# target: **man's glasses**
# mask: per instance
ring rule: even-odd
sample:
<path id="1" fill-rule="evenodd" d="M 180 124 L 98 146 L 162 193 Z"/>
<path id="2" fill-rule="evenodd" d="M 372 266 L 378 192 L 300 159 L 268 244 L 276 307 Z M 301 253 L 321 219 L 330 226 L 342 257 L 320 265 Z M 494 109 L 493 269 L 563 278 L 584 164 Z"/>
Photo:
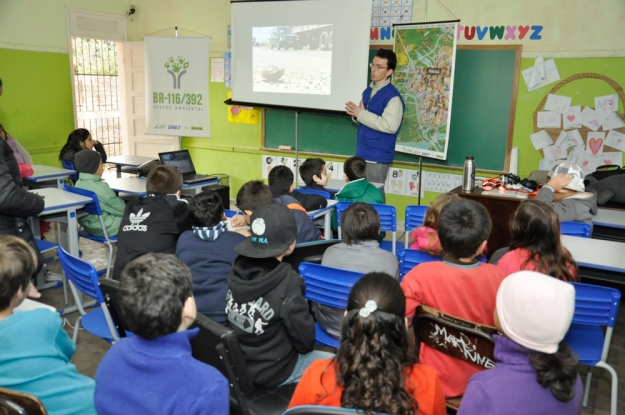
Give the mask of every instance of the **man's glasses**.
<path id="1" fill-rule="evenodd" d="M 387 66 L 385 67 L 379 65 L 375 65 L 372 63 L 369 64 L 370 68 L 380 70 L 386 69 L 388 68 Z"/>

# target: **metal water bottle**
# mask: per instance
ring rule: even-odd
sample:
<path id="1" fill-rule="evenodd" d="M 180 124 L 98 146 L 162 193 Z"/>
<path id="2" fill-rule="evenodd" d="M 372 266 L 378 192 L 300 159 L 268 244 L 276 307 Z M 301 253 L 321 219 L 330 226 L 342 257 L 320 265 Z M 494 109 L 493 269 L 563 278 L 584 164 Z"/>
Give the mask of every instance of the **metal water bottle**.
<path id="1" fill-rule="evenodd" d="M 463 174 L 462 191 L 466 192 L 470 192 L 474 189 L 475 185 L 475 164 L 473 156 L 467 156 L 464 163 Z"/>

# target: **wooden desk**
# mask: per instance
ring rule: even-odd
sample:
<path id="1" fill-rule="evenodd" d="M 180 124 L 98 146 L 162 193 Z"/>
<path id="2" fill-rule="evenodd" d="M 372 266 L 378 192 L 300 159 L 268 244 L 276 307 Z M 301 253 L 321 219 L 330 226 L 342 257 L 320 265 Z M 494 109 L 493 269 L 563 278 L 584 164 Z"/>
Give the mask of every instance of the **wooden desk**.
<path id="1" fill-rule="evenodd" d="M 527 196 L 523 197 L 507 196 L 503 194 L 496 194 L 493 192 L 483 192 L 481 188 L 476 188 L 471 192 L 463 192 L 461 187 L 457 187 L 450 192 L 457 194 L 461 197 L 475 201 L 483 205 L 489 213 L 492 221 L 492 230 L 488 240 L 488 251 L 486 255 L 489 260 L 493 253 L 499 249 L 510 245 L 511 236 L 510 227 L 510 222 L 519 205 L 520 202 L 527 199 Z"/>

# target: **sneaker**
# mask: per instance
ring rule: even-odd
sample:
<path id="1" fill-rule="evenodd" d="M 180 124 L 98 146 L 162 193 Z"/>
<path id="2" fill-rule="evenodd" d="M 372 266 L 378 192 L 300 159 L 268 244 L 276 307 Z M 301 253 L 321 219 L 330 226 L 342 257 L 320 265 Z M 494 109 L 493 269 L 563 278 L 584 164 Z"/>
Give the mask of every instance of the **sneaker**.
<path id="1" fill-rule="evenodd" d="M 57 273 L 52 272 L 48 270 L 45 270 L 45 275 L 44 277 L 46 282 L 62 281 L 62 275 Z"/>

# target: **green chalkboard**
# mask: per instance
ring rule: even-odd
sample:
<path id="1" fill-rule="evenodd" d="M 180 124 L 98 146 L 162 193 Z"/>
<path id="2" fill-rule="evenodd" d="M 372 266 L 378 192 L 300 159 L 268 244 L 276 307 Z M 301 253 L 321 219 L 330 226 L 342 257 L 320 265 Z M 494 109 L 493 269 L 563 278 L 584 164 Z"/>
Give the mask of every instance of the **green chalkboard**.
<path id="1" fill-rule="evenodd" d="M 506 46 L 459 46 L 457 51 L 448 152 L 446 161 L 423 158 L 425 164 L 456 167 L 462 166 L 467 155 L 474 155 L 478 169 L 500 171 L 507 170 L 513 128 L 521 49 L 520 45 Z M 301 112 L 298 117 L 298 132 L 299 148 L 300 152 L 348 156 L 355 155 L 357 125 L 347 116 Z M 267 109 L 265 115 L 264 146 L 269 149 L 278 149 L 279 145 L 295 146 L 295 111 Z M 419 156 L 395 152 L 395 162 L 419 163 Z M 370 53 L 372 59 L 375 54 L 373 49 Z"/>

